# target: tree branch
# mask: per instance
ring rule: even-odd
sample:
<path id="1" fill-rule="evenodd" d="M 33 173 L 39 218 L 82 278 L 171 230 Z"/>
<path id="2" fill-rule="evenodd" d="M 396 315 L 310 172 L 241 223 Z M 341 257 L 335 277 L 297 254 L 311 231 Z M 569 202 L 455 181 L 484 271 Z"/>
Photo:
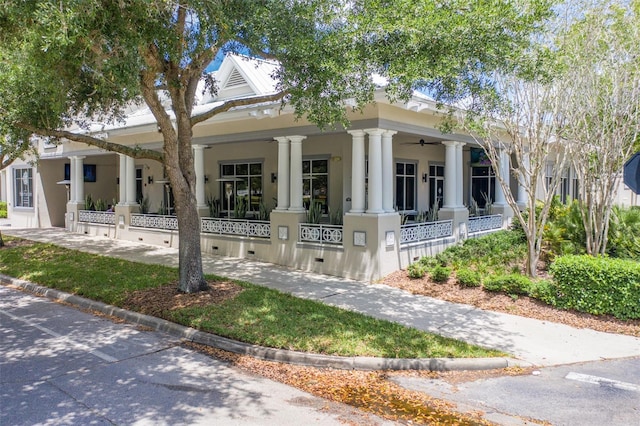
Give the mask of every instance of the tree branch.
<path id="1" fill-rule="evenodd" d="M 24 123 L 18 123 L 17 126 L 32 133 L 40 135 L 58 138 L 62 138 L 100 148 L 109 151 L 129 156 L 138 159 L 149 159 L 163 163 L 163 153 L 149 149 L 145 149 L 138 147 L 132 147 L 110 142 L 87 135 L 61 130 L 56 130 L 40 129 Z"/>
<path id="2" fill-rule="evenodd" d="M 289 93 L 286 91 L 282 91 L 274 94 L 256 97 L 236 99 L 227 101 L 220 105 L 215 107 L 208 111 L 192 117 L 191 121 L 192 127 L 218 114 L 228 111 L 233 108 L 241 106 L 252 105 L 269 102 L 274 102 L 282 99 Z"/>

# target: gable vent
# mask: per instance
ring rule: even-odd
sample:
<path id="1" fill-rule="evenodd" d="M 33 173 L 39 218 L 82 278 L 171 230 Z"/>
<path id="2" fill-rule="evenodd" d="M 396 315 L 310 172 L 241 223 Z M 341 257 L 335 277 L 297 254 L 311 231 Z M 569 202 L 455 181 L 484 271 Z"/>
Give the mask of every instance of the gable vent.
<path id="1" fill-rule="evenodd" d="M 234 69 L 227 80 L 225 87 L 232 87 L 236 86 L 245 85 L 246 83 L 245 79 L 242 76 L 237 69 Z"/>

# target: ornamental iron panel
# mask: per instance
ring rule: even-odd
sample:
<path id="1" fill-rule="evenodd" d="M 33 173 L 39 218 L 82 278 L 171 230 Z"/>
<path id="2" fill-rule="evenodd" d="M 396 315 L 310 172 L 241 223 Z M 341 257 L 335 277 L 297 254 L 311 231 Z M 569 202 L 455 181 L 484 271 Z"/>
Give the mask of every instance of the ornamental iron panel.
<path id="1" fill-rule="evenodd" d="M 416 243 L 441 238 L 453 236 L 453 227 L 452 220 L 444 220 L 446 221 L 428 222 L 401 225 L 400 244 L 405 244 Z"/>
<path id="2" fill-rule="evenodd" d="M 483 216 L 473 217 L 469 218 L 468 229 L 469 234 L 472 234 L 485 231 L 501 229 L 503 225 L 502 214 L 498 214 L 496 215 Z"/>
<path id="3" fill-rule="evenodd" d="M 343 241 L 343 225 L 306 224 L 299 224 L 299 242 L 307 242 L 336 245 L 341 245 Z"/>
<path id="4" fill-rule="evenodd" d="M 201 218 L 201 232 L 205 233 L 225 235 L 231 235 L 261 238 L 270 238 L 271 232 L 271 226 L 269 221 L 255 221 L 240 219 L 208 218 Z"/>
<path id="5" fill-rule="evenodd" d="M 176 216 L 159 215 L 139 214 L 131 214 L 131 220 L 130 225 L 134 227 L 150 228 L 155 229 L 174 230 L 178 230 L 178 222 Z"/>
<path id="6" fill-rule="evenodd" d="M 80 210 L 78 216 L 78 221 L 80 222 L 100 224 L 104 224 L 115 225 L 115 213 L 113 212 L 100 211 Z"/>

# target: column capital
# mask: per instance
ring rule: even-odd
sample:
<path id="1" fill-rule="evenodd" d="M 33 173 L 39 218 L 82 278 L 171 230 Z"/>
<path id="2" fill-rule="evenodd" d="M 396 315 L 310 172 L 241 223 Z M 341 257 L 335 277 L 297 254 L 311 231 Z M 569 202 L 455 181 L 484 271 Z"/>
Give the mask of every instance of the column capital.
<path id="1" fill-rule="evenodd" d="M 350 134 L 354 137 L 364 137 L 366 133 L 364 130 L 360 129 L 355 129 L 357 130 L 350 130 L 346 132 Z"/>
<path id="2" fill-rule="evenodd" d="M 390 137 L 398 133 L 398 131 L 392 130 L 384 130 L 383 135 L 383 136 Z"/>
<path id="3" fill-rule="evenodd" d="M 82 156 L 74 155 L 75 156 L 70 156 L 67 158 L 72 159 L 81 160 L 86 158 L 86 156 Z"/>
<path id="4" fill-rule="evenodd" d="M 376 136 L 380 135 L 380 136 L 386 131 L 385 129 L 375 128 L 371 128 L 369 129 L 364 129 L 364 130 L 368 135 L 372 136 Z"/>
<path id="5" fill-rule="evenodd" d="M 458 142 L 454 141 L 442 141 L 441 143 L 446 146 L 449 147 L 449 146 L 453 147 L 457 146 Z"/>
<path id="6" fill-rule="evenodd" d="M 292 136 L 288 136 L 289 141 L 292 143 L 301 143 L 305 138 L 306 140 L 307 136 L 298 135 L 294 135 Z"/>
<path id="7" fill-rule="evenodd" d="M 192 148 L 195 150 L 202 150 L 207 148 L 207 146 L 206 145 L 202 145 L 196 144 L 197 145 L 192 145 Z"/>
<path id="8" fill-rule="evenodd" d="M 280 144 L 285 144 L 289 143 L 289 138 L 285 136 L 280 136 L 278 137 L 274 137 L 273 139 L 277 141 Z"/>

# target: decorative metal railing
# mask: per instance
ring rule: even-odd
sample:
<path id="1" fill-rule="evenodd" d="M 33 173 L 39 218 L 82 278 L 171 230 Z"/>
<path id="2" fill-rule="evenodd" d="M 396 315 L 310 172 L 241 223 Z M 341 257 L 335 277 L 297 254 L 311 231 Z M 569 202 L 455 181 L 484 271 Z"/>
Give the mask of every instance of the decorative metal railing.
<path id="1" fill-rule="evenodd" d="M 106 224 L 115 225 L 115 212 L 98 211 L 84 210 L 80 210 L 78 214 L 78 221 L 81 222 L 100 224 Z"/>
<path id="2" fill-rule="evenodd" d="M 201 232 L 213 234 L 243 236 L 261 238 L 270 238 L 271 232 L 271 226 L 269 221 L 256 221 L 241 219 L 209 218 L 201 218 Z"/>
<path id="3" fill-rule="evenodd" d="M 407 224 L 401 226 L 400 241 L 401 245 L 421 242 L 441 238 L 448 237 L 453 235 L 453 226 L 451 220 L 446 220 L 442 221 Z"/>
<path id="4" fill-rule="evenodd" d="M 170 230 L 178 230 L 178 224 L 177 217 L 173 216 L 160 215 L 144 214 L 132 214 L 131 216 L 130 225 L 136 227 L 159 229 Z"/>
<path id="5" fill-rule="evenodd" d="M 480 232 L 492 230 L 501 229 L 503 225 L 503 221 L 501 213 L 496 215 L 482 216 L 474 217 L 470 217 L 468 224 L 468 233 L 472 234 Z"/>
<path id="6" fill-rule="evenodd" d="M 336 225 L 314 224 L 303 223 L 299 225 L 299 242 L 309 242 L 326 244 L 337 245 L 341 245 L 343 241 L 343 225 Z"/>

